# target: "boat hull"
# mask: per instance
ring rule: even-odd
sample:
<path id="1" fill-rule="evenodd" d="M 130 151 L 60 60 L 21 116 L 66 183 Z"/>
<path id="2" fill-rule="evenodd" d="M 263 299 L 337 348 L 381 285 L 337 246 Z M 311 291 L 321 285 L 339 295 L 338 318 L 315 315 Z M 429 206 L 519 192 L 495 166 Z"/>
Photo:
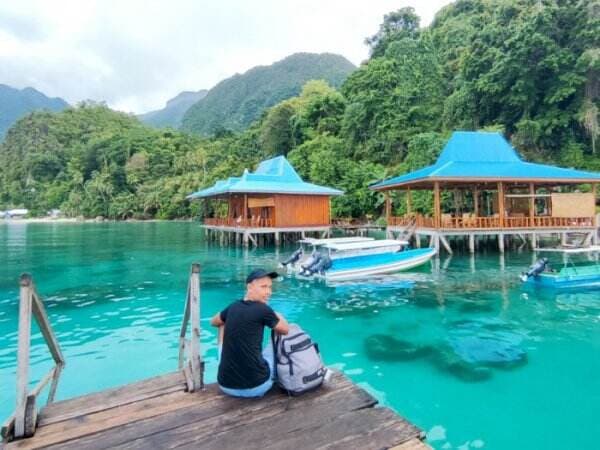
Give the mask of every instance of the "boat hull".
<path id="1" fill-rule="evenodd" d="M 427 262 L 436 254 L 436 250 L 432 248 L 420 249 L 406 250 L 401 252 L 373 255 L 360 256 L 335 260 L 331 269 L 327 270 L 324 275 L 325 281 L 341 281 L 357 279 L 383 274 L 406 270 L 419 266 Z"/>
<path id="2" fill-rule="evenodd" d="M 537 276 L 529 278 L 526 283 L 530 286 L 555 289 L 600 289 L 600 274 L 583 276 L 572 276 L 564 277 L 559 275 L 547 274 L 541 274 Z"/>

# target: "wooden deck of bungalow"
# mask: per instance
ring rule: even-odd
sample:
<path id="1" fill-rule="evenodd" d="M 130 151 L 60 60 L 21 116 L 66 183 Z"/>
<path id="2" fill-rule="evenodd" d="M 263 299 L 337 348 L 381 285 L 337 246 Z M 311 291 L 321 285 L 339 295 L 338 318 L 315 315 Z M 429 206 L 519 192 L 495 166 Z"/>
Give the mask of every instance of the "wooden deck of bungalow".
<path id="1" fill-rule="evenodd" d="M 272 241 L 277 247 L 283 241 L 288 239 L 294 241 L 300 238 L 304 238 L 308 235 L 315 237 L 326 237 L 330 235 L 332 227 L 329 225 L 313 225 L 278 227 L 273 226 L 272 221 L 268 219 L 244 220 L 238 220 L 230 218 L 205 218 L 202 227 L 205 231 L 207 239 L 214 241 L 218 241 L 222 245 L 226 243 L 232 243 L 236 245 L 243 244 L 246 248 L 251 244 L 256 247 L 264 243 Z"/>
<path id="2" fill-rule="evenodd" d="M 186 392 L 186 383 L 182 372 L 175 372 L 128 385 L 51 404 L 41 411 L 36 432 L 33 437 L 6 443 L 5 450 L 19 450 L 43 448 L 60 450 L 107 449 L 218 449 L 241 448 L 247 449 L 334 448 L 369 449 L 391 448 L 413 450 L 430 448 L 421 441 L 424 433 L 386 407 L 376 407 L 377 401 L 370 394 L 354 385 L 343 375 L 336 373 L 327 386 L 299 397 L 289 397 L 275 388 L 261 399 L 240 399 L 224 396 L 213 383 L 196 392 Z"/>
<path id="3" fill-rule="evenodd" d="M 493 237 L 497 238 L 499 251 L 504 252 L 506 239 L 518 239 L 523 245 L 530 244 L 531 248 L 537 248 L 540 237 L 550 235 L 557 236 L 563 244 L 567 243 L 573 234 L 583 237 L 580 245 L 598 244 L 600 229 L 597 224 L 600 224 L 600 219 L 592 216 L 584 217 L 511 216 L 502 218 L 496 217 L 478 217 L 471 214 L 466 214 L 462 217 L 453 217 L 449 215 L 442 215 L 436 223 L 436 218 L 417 214 L 411 214 L 400 217 L 389 216 L 387 231 L 389 237 L 395 237 L 398 233 L 406 236 L 409 232 L 414 236 L 416 245 L 420 248 L 422 237 L 427 237 L 429 241 L 428 245 L 435 247 L 439 250 L 442 245 L 449 253 L 453 253 L 448 238 L 464 238 L 468 240 L 468 247 L 470 252 L 475 252 L 476 242 L 479 238 L 486 238 Z"/>
<path id="4" fill-rule="evenodd" d="M 423 432 L 388 408 L 377 406 L 377 400 L 340 373 L 334 373 L 327 385 L 298 397 L 291 397 L 275 387 L 261 399 L 234 398 L 222 394 L 216 384 L 204 385 L 204 369 L 200 349 L 200 265 L 192 264 L 179 339 L 179 363 L 177 371 L 119 387 L 56 402 L 54 397 L 65 360 L 31 276 L 24 273 L 20 280 L 19 320 L 17 360 L 17 401 L 15 412 L 2 424 L 0 450 L 49 449 L 61 450 L 104 449 L 225 449 L 342 448 L 414 450 L 427 449 Z M 32 318 L 36 320 L 56 365 L 33 389 L 29 390 L 29 366 Z M 46 405 L 37 411 L 40 394 L 50 385 Z M 188 327 L 192 331 L 188 340 Z"/>

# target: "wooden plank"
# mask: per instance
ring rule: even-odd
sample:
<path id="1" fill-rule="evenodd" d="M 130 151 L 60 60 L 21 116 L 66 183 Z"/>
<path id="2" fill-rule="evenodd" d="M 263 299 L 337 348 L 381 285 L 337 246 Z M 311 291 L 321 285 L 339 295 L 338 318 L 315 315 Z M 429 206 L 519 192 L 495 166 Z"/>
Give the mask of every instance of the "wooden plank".
<path id="1" fill-rule="evenodd" d="M 245 423 L 285 411 L 289 398 L 275 388 L 262 399 L 238 399 L 215 393 L 217 389 L 215 384 L 207 386 L 207 391 L 188 395 L 195 396 L 200 400 L 189 407 L 106 430 L 49 448 L 56 450 L 75 450 L 111 448 L 160 448 L 170 446 L 170 442 L 176 441 L 187 434 L 193 434 L 197 439 L 217 432 L 236 428 Z M 308 394 L 300 398 L 303 402 L 318 401 L 316 402 L 329 401 L 335 392 L 348 392 L 356 388 L 344 377 L 335 374 L 329 386 Z"/>
<path id="2" fill-rule="evenodd" d="M 71 399 L 54 403 L 43 408 L 40 413 L 39 424 L 41 426 L 94 412 L 161 395 L 165 393 L 180 391 L 185 391 L 185 381 L 182 373 L 178 371 L 122 386 L 95 393 L 85 395 Z"/>
<path id="3" fill-rule="evenodd" d="M 190 299 L 191 333 L 189 358 L 194 391 L 202 389 L 202 379 L 200 359 L 200 265 L 197 263 L 193 263 L 190 278 Z"/>
<path id="4" fill-rule="evenodd" d="M 266 439 L 271 440 L 293 428 L 301 419 L 317 423 L 324 419 L 323 415 L 328 414 L 332 417 L 342 414 L 347 411 L 365 408 L 375 405 L 376 400 L 363 390 L 351 386 L 343 389 L 322 390 L 300 397 L 290 399 L 281 394 L 258 400 L 248 400 L 234 399 L 236 407 L 222 401 L 216 402 L 210 409 L 210 417 L 133 441 L 112 447 L 116 449 L 125 449 L 172 448 L 186 446 L 209 448 L 237 448 L 242 442 L 244 448 L 252 447 L 253 442 L 257 441 L 264 445 Z"/>
<path id="5" fill-rule="evenodd" d="M 198 394 L 192 394 L 180 391 L 116 407 L 103 410 L 83 416 L 79 416 L 42 427 L 39 427 L 34 438 L 17 441 L 8 444 L 5 450 L 38 448 L 62 443 L 71 440 L 123 425 L 170 412 L 178 409 L 197 404 L 201 401 L 209 401 L 211 396 L 202 396 Z"/>
<path id="6" fill-rule="evenodd" d="M 14 436 L 21 437 L 25 435 L 25 419 L 27 396 L 27 391 L 29 379 L 29 366 L 30 346 L 32 303 L 32 277 L 28 274 L 22 274 L 20 278 L 20 292 L 19 315 L 18 336 L 17 369 L 16 408 L 15 413 Z"/>
<path id="7" fill-rule="evenodd" d="M 388 450 L 431 450 L 431 447 L 419 439 L 418 438 L 414 438 L 402 444 L 393 447 Z"/>
<path id="8" fill-rule="evenodd" d="M 32 312 L 37 321 L 40 330 L 51 353 L 56 364 L 63 365 L 65 361 L 57 339 L 56 339 L 48 318 L 43 304 L 37 293 L 33 284 L 32 285 Z"/>
<path id="9" fill-rule="evenodd" d="M 305 408 L 301 408 L 264 419 L 250 426 L 242 426 L 225 433 L 218 433 L 198 441 L 175 445 L 181 450 L 194 448 L 211 449 L 236 448 L 243 442 L 243 449 L 295 449 L 334 448 L 380 449 L 392 446 L 418 436 L 420 431 L 407 423 L 400 432 L 400 421 L 392 411 L 386 408 L 373 408 L 343 409 L 351 407 L 349 403 L 336 405 L 325 403 Z M 374 439 L 378 433 L 395 425 L 399 428 L 393 433 L 382 433 L 379 441 Z"/>

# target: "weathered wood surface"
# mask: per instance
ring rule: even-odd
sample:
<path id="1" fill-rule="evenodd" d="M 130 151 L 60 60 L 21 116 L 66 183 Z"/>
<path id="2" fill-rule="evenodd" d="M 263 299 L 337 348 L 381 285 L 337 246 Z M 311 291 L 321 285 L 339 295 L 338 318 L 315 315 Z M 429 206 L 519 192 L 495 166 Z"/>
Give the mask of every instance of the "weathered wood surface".
<path id="1" fill-rule="evenodd" d="M 6 445 L 6 450 L 45 448 L 56 450 L 61 449 L 153 449 L 176 448 L 180 449 L 271 448 L 349 448 L 376 449 L 389 448 L 420 439 L 420 430 L 401 418 L 389 409 L 375 406 L 377 402 L 370 394 L 354 385 L 343 375 L 335 374 L 327 387 L 292 399 L 275 388 L 262 399 L 238 399 L 222 395 L 216 385 L 207 385 L 204 390 L 192 393 L 185 392 L 185 380 L 180 371 L 121 387 L 52 404 L 42 409 L 39 419 L 39 426 L 34 437 L 12 442 Z"/>

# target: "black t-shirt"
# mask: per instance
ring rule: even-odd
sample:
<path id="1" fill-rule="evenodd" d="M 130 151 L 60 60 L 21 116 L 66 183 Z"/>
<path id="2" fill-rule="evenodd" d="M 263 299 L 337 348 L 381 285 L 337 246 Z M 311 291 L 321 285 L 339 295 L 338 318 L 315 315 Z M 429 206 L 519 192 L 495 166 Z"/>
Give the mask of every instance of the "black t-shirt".
<path id="1" fill-rule="evenodd" d="M 218 373 L 218 382 L 221 386 L 232 389 L 246 389 L 258 386 L 268 380 L 270 373 L 269 367 L 262 356 L 262 345 L 264 326 L 274 328 L 279 320 L 272 308 L 262 302 L 241 300 L 231 304 L 220 313 L 221 320 L 225 323 L 225 329 Z"/>

